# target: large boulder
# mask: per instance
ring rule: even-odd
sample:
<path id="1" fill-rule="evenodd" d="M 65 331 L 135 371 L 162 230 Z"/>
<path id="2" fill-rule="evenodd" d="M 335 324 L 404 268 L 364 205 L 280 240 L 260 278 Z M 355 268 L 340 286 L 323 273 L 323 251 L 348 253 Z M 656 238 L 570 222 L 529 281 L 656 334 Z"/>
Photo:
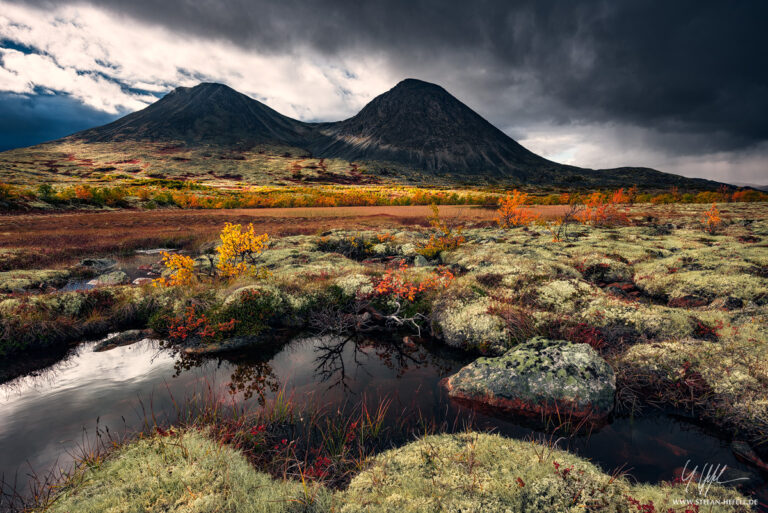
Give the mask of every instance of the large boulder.
<path id="1" fill-rule="evenodd" d="M 610 413 L 614 407 L 615 379 L 613 368 L 588 344 L 575 344 L 565 341 L 554 341 L 537 337 L 510 350 L 500 357 L 483 357 L 464 367 L 444 382 L 451 397 L 475 406 L 487 406 L 510 413 L 528 415 L 570 414 L 577 417 L 601 418 Z"/>

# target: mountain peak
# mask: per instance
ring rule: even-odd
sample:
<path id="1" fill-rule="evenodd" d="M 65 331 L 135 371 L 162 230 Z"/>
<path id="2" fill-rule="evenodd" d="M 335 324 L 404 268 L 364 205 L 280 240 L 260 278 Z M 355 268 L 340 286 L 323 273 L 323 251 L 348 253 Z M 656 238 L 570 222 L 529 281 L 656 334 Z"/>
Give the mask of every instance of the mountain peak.
<path id="1" fill-rule="evenodd" d="M 167 98 L 188 97 L 200 99 L 209 97 L 216 95 L 228 96 L 234 98 L 239 97 L 251 99 L 232 88 L 224 84 L 212 82 L 202 82 L 194 86 L 180 86 L 175 88 L 162 98 L 161 101 Z"/>
<path id="2" fill-rule="evenodd" d="M 501 176 L 512 174 L 525 179 L 529 169 L 551 166 L 553 163 L 535 155 L 518 144 L 440 86 L 410 77 L 398 83 L 395 87 L 375 98 L 354 117 L 326 127 L 323 131 L 328 138 L 312 148 L 314 152 L 351 160 L 376 160 L 398 162 L 434 172 L 469 172 Z"/>
<path id="3" fill-rule="evenodd" d="M 212 91 L 221 90 L 230 91 L 237 94 L 241 94 L 232 88 L 226 85 L 221 83 L 211 82 L 202 82 L 190 87 L 186 86 L 180 86 L 173 89 L 170 94 L 175 93 L 180 93 L 202 91 Z"/>
<path id="4" fill-rule="evenodd" d="M 447 93 L 444 88 L 436 84 L 413 78 L 406 78 L 399 82 L 393 87 L 391 91 L 396 90 L 430 89 L 438 91 L 442 91 Z"/>
<path id="5" fill-rule="evenodd" d="M 107 125 L 75 134 L 73 137 L 87 141 L 156 140 L 169 140 L 196 143 L 202 142 L 229 145 L 250 145 L 263 143 L 298 144 L 305 140 L 306 126 L 302 123 L 282 115 L 265 105 L 223 84 L 206 82 L 190 87 L 177 87 L 158 101 L 143 109 Z"/>

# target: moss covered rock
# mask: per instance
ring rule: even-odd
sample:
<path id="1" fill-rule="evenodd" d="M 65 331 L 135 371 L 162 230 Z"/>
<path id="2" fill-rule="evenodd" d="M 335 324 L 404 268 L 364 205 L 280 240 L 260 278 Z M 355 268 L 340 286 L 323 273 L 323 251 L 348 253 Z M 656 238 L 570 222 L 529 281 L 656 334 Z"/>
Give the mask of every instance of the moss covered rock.
<path id="1" fill-rule="evenodd" d="M 64 285 L 70 277 L 71 273 L 65 270 L 13 270 L 15 271 L 0 272 L 0 292 L 5 292 L 7 293 L 28 291 L 34 289 L 42 289 L 48 287 L 60 287 Z"/>
<path id="2" fill-rule="evenodd" d="M 542 512 L 621 512 L 640 511 L 630 498 L 640 504 L 654 503 L 655 511 L 680 510 L 681 505 L 698 498 L 695 491 L 687 492 L 685 485 L 673 486 L 632 485 L 624 477 L 611 477 L 592 464 L 567 452 L 530 442 L 510 439 L 495 435 L 472 433 L 430 436 L 400 448 L 379 455 L 371 466 L 353 479 L 347 490 L 338 495 L 341 513 L 423 512 L 427 511 L 535 513 Z M 714 484 L 707 496 L 711 500 L 745 500 L 736 492 Z M 750 511 L 748 506 L 724 506 L 717 511 L 732 512 Z"/>
<path id="3" fill-rule="evenodd" d="M 513 413 L 541 415 L 562 412 L 572 412 L 575 416 L 603 417 L 612 411 L 614 403 L 615 381 L 613 370 L 588 344 L 574 344 L 564 341 L 552 341 L 537 337 L 495 358 L 480 358 L 447 379 L 445 383 L 451 397 L 476 404 L 489 406 Z"/>
<path id="4" fill-rule="evenodd" d="M 274 480 L 269 475 L 253 470 L 244 456 L 235 450 L 211 441 L 198 431 L 163 437 L 156 436 L 130 444 L 112 455 L 106 462 L 91 466 L 71 480 L 47 512 L 114 513 L 149 511 L 162 511 L 179 513 L 228 512 L 271 513 L 294 511 L 313 511 L 311 507 L 301 508 L 302 503 L 308 502 L 301 484 L 296 482 Z M 317 510 L 328 510 L 321 506 L 323 500 L 328 501 L 330 495 L 321 488 L 310 484 L 306 491 L 312 495 Z"/>
<path id="5" fill-rule="evenodd" d="M 125 284 L 130 281 L 129 277 L 124 271 L 119 270 L 100 275 L 94 279 L 88 282 L 89 285 L 98 286 L 105 286 Z"/>
<path id="6" fill-rule="evenodd" d="M 485 354 L 502 354 L 507 348 L 509 336 L 506 326 L 501 318 L 490 313 L 492 302 L 487 296 L 468 300 L 443 301 L 438 304 L 435 309 L 435 320 L 445 343 L 452 347 L 467 350 L 479 351 Z"/>

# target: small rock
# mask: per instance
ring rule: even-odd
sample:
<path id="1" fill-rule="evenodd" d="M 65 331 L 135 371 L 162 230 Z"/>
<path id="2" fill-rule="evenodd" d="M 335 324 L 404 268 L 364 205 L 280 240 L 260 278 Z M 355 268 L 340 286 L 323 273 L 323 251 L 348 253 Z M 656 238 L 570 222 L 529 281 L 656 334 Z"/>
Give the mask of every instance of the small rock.
<path id="1" fill-rule="evenodd" d="M 103 273 L 112 269 L 117 265 L 117 261 L 112 259 L 106 258 L 87 258 L 80 261 L 78 265 L 92 270 L 96 272 Z"/>
<path id="2" fill-rule="evenodd" d="M 744 301 L 738 298 L 730 296 L 725 297 L 721 297 L 716 299 L 708 306 L 712 309 L 733 310 L 741 308 L 744 306 Z"/>
<path id="3" fill-rule="evenodd" d="M 126 284 L 130 281 L 128 276 L 125 272 L 121 271 L 114 271 L 109 273 L 102 275 L 94 279 L 89 281 L 88 284 L 94 286 L 102 286 Z"/>
<path id="4" fill-rule="evenodd" d="M 140 250 L 136 250 L 135 253 L 138 254 L 144 254 L 148 255 L 159 254 L 166 252 L 171 253 L 178 251 L 179 250 L 174 249 L 164 248 L 154 248 L 156 249 Z"/>
<path id="5" fill-rule="evenodd" d="M 606 293 L 609 293 L 619 297 L 634 297 L 639 295 L 639 291 L 634 283 L 630 282 L 614 282 L 606 285 L 604 289 Z"/>
<path id="6" fill-rule="evenodd" d="M 571 414 L 575 417 L 599 419 L 608 415 L 614 408 L 615 376 L 610 365 L 602 359 L 594 349 L 586 344 L 575 344 L 565 341 L 554 341 L 537 337 L 510 350 L 501 357 L 491 358 L 483 357 L 464 367 L 444 382 L 450 397 L 475 405 L 488 406 L 510 413 L 529 415 Z"/>
<path id="7" fill-rule="evenodd" d="M 768 464 L 761 459 L 755 452 L 747 442 L 735 440 L 731 443 L 732 452 L 738 460 L 753 466 L 764 472 L 768 472 Z"/>
<path id="8" fill-rule="evenodd" d="M 109 337 L 97 343 L 93 350 L 95 352 L 101 352 L 116 348 L 116 347 L 128 345 L 147 338 L 151 337 L 153 333 L 152 330 L 142 330 L 136 329 L 134 330 L 128 330 Z"/>
<path id="9" fill-rule="evenodd" d="M 264 343 L 263 338 L 256 336 L 243 336 L 241 337 L 235 337 L 216 343 L 206 344 L 184 347 L 183 352 L 189 355 L 199 355 L 223 353 L 227 352 L 234 351 L 256 346 Z"/>
<path id="10" fill-rule="evenodd" d="M 153 278 L 141 277 L 140 278 L 136 278 L 132 283 L 133 285 L 142 286 L 147 284 L 151 284 L 153 282 Z"/>
<path id="11" fill-rule="evenodd" d="M 681 308 L 695 308 L 705 306 L 710 302 L 706 299 L 698 296 L 692 295 L 686 295 L 681 297 L 671 299 L 668 303 L 668 307 Z"/>

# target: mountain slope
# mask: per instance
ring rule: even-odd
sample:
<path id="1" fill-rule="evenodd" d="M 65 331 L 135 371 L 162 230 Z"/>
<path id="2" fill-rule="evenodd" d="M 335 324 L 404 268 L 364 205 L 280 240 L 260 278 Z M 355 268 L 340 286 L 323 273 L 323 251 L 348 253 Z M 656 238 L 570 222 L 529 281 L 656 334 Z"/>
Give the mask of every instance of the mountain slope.
<path id="1" fill-rule="evenodd" d="M 217 144 L 242 145 L 265 143 L 296 145 L 304 144 L 311 129 L 305 124 L 282 115 L 265 105 L 222 84 L 203 83 L 191 88 L 178 88 L 144 109 L 128 115 L 109 124 L 74 134 L 71 138 L 92 142 L 108 142 L 132 140 L 169 141 L 182 141 L 195 144 L 203 142 Z"/>

